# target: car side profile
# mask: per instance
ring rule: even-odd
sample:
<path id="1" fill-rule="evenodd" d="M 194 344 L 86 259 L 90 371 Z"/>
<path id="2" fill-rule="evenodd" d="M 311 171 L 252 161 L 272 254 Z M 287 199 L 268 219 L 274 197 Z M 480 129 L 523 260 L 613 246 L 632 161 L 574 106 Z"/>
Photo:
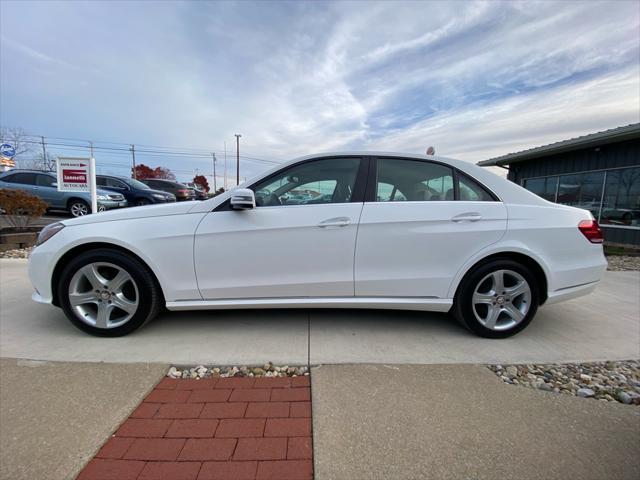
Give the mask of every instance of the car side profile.
<path id="1" fill-rule="evenodd" d="M 11 170 L 0 175 L 0 188 L 23 190 L 32 195 L 39 197 L 49 205 L 49 210 L 65 210 L 74 217 L 79 217 L 91 213 L 91 201 L 89 193 L 81 192 L 62 192 L 57 190 L 57 179 L 55 174 L 48 172 L 33 170 Z M 102 211 L 125 207 L 129 204 L 122 194 L 102 189 L 96 189 L 97 196 L 98 210 Z"/>
<path id="2" fill-rule="evenodd" d="M 158 203 L 175 202 L 176 198 L 173 194 L 158 190 L 151 189 L 148 185 L 134 179 L 120 176 L 106 175 L 96 175 L 96 185 L 102 189 L 122 194 L 126 199 L 130 206 L 141 206 Z"/>
<path id="3" fill-rule="evenodd" d="M 187 201 L 195 199 L 196 195 L 194 190 L 178 182 L 164 179 L 142 179 L 141 182 L 147 185 L 151 188 L 169 193 L 175 196 L 177 201 Z"/>
<path id="4" fill-rule="evenodd" d="M 113 212 L 52 224 L 43 230 L 29 261 L 30 278 L 35 288 L 34 301 L 60 306 L 72 323 L 83 331 L 104 337 L 128 334 L 155 316 L 162 307 L 172 310 L 288 307 L 401 309 L 448 312 L 470 330 L 483 337 L 502 338 L 518 333 L 531 322 L 539 306 L 586 295 L 596 287 L 606 267 L 601 232 L 589 211 L 551 203 L 517 185 L 469 163 L 443 157 L 370 152 L 348 152 L 305 157 L 283 164 L 235 189 L 202 202 L 186 202 Z"/>

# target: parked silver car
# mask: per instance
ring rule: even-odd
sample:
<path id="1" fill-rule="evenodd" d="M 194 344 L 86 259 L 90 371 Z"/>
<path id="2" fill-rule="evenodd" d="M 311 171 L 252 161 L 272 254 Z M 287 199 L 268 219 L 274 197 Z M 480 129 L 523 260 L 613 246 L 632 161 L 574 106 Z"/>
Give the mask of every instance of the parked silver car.
<path id="1" fill-rule="evenodd" d="M 19 189 L 40 198 L 48 204 L 50 210 L 64 210 L 69 212 L 72 216 L 77 217 L 90 213 L 90 193 L 78 192 L 61 192 L 57 190 L 57 179 L 54 173 L 32 170 L 11 170 L 0 175 L 0 189 Z M 122 194 L 112 192 L 105 190 L 97 189 L 98 210 L 102 211 L 127 206 L 127 202 Z"/>

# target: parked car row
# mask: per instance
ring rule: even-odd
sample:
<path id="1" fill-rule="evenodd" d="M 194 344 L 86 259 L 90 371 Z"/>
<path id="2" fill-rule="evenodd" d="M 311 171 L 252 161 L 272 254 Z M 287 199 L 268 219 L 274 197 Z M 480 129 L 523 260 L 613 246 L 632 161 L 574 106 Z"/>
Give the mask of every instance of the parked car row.
<path id="1" fill-rule="evenodd" d="M 206 192 L 191 184 L 187 185 L 174 181 L 159 179 L 145 179 L 140 181 L 123 176 L 105 175 L 96 175 L 98 211 L 102 211 L 130 206 L 138 206 L 179 201 L 202 200 L 207 198 Z M 77 217 L 90 213 L 90 208 L 91 201 L 89 193 L 81 192 L 60 192 L 57 188 L 57 179 L 54 173 L 35 170 L 13 170 L 0 174 L 0 189 L 20 189 L 40 198 L 49 204 L 51 210 L 63 210 L 69 212 L 72 216 Z"/>

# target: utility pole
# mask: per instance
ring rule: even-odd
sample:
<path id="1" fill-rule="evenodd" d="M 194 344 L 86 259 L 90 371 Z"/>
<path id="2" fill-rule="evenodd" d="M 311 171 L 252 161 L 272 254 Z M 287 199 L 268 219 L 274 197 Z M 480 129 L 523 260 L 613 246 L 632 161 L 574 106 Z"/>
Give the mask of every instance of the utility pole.
<path id="1" fill-rule="evenodd" d="M 240 185 L 240 179 L 239 170 L 240 166 L 239 157 L 239 138 L 243 135 L 239 134 L 235 134 L 237 147 L 237 170 L 236 181 L 236 185 Z"/>
<path id="2" fill-rule="evenodd" d="M 133 179 L 137 179 L 136 170 L 135 149 L 135 146 L 132 144 L 131 144 L 132 160 L 132 177 Z"/>
<path id="3" fill-rule="evenodd" d="M 216 181 L 216 158 L 215 153 L 212 153 L 213 173 L 213 178 L 214 194 L 217 190 Z"/>
<path id="4" fill-rule="evenodd" d="M 89 141 L 90 149 L 90 157 L 92 158 L 94 157 L 93 142 L 91 141 Z"/>
<path id="5" fill-rule="evenodd" d="M 42 147 L 43 155 L 43 170 L 45 171 L 49 170 L 47 168 L 47 160 L 45 144 L 45 140 L 44 136 L 41 136 Z"/>
<path id="6" fill-rule="evenodd" d="M 225 191 L 228 189 L 227 180 L 227 159 L 226 140 L 224 143 L 224 189 Z"/>

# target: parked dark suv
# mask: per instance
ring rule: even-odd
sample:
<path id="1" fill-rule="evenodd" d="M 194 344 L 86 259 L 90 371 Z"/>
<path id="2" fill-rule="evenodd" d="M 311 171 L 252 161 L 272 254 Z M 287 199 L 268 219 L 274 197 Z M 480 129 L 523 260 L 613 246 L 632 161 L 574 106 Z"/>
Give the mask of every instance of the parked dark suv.
<path id="1" fill-rule="evenodd" d="M 190 189 L 185 185 L 175 181 L 160 179 L 143 179 L 141 181 L 150 187 L 159 190 L 173 194 L 178 201 L 195 200 L 195 192 L 191 189 Z"/>
<path id="2" fill-rule="evenodd" d="M 172 194 L 164 191 L 151 189 L 149 186 L 137 180 L 128 177 L 105 175 L 96 175 L 96 181 L 98 186 L 103 189 L 117 192 L 122 194 L 127 200 L 130 206 L 139 206 L 158 203 L 175 202 L 177 198 Z"/>

